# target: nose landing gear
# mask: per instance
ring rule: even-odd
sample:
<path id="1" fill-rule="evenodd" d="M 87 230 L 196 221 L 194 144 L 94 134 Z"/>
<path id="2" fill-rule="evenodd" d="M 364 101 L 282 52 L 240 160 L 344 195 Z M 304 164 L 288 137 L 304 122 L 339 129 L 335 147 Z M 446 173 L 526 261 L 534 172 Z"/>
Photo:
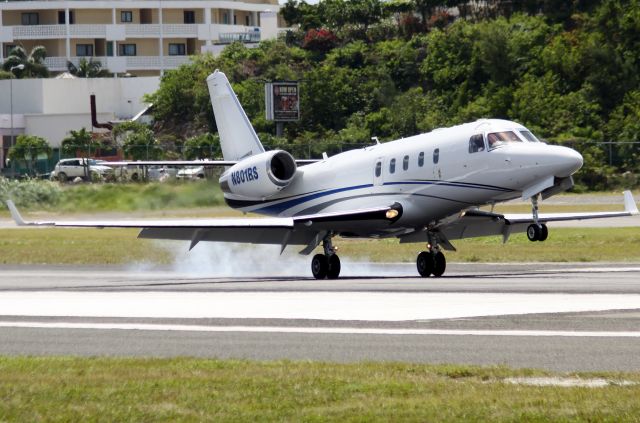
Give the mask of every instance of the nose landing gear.
<path id="1" fill-rule="evenodd" d="M 546 225 L 539 223 L 538 212 L 538 197 L 537 195 L 531 198 L 532 206 L 532 214 L 534 223 L 528 226 L 527 231 L 527 236 L 530 241 L 545 241 L 548 237 L 548 229 Z"/>
<path id="2" fill-rule="evenodd" d="M 332 235 L 327 235 L 323 240 L 323 246 L 324 254 L 317 254 L 312 258 L 311 267 L 312 273 L 315 279 L 337 279 L 340 273 L 341 267 L 340 259 L 336 253 L 337 248 L 333 247 L 331 239 Z"/>

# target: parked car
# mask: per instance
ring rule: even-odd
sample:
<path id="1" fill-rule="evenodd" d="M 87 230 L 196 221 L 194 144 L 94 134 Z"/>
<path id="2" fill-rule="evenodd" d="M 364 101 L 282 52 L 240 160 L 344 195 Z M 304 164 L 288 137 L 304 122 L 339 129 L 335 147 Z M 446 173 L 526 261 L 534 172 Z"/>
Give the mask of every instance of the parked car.
<path id="1" fill-rule="evenodd" d="M 73 158 L 71 159 L 64 159 L 59 161 L 50 175 L 50 180 L 57 180 L 64 182 L 77 177 L 86 178 L 86 167 L 88 166 L 91 173 L 107 179 L 113 174 L 113 169 L 109 166 L 104 165 L 105 161 L 98 161 L 94 159 L 78 158 Z"/>
<path id="2" fill-rule="evenodd" d="M 169 165 L 165 165 L 161 166 L 149 166 L 147 173 L 148 179 L 151 181 L 163 181 L 167 179 L 171 179 L 176 178 L 179 168 L 175 166 Z"/>
<path id="3" fill-rule="evenodd" d="M 205 179 L 205 173 L 204 166 L 192 166 L 188 167 L 182 169 L 177 172 L 176 177 L 178 179 L 194 179 L 192 180 L 199 179 Z"/>

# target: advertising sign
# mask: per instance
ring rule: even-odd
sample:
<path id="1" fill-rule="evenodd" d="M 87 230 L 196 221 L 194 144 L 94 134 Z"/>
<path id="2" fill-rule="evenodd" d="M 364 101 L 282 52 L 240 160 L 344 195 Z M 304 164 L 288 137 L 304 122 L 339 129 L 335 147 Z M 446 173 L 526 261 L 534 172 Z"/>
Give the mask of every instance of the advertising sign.
<path id="1" fill-rule="evenodd" d="M 292 121 L 296 121 L 300 119 L 299 96 L 299 84 L 296 82 L 274 82 L 265 84 L 266 112 L 266 119 L 278 122 Z"/>

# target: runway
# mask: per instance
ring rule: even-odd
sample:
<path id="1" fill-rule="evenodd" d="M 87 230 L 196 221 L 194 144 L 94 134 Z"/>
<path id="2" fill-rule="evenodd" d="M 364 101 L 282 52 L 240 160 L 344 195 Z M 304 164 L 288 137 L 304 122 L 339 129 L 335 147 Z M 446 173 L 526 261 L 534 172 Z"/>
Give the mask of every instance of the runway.
<path id="1" fill-rule="evenodd" d="M 333 281 L 316 281 L 306 276 L 225 278 L 164 269 L 138 270 L 110 267 L 0 266 L 0 354 L 36 355 L 179 356 L 262 359 L 324 360 L 343 362 L 370 360 L 497 365 L 567 371 L 640 370 L 640 264 L 450 264 L 445 278 L 416 279 L 414 264 L 344 264 L 352 273 L 346 278 Z"/>

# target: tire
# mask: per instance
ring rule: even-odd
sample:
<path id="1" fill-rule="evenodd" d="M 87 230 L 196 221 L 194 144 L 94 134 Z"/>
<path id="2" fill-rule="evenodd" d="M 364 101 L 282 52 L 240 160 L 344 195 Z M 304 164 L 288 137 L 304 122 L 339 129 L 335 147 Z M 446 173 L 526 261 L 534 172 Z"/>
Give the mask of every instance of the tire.
<path id="1" fill-rule="evenodd" d="M 446 259 L 443 253 L 441 252 L 437 252 L 433 258 L 434 262 L 433 275 L 436 277 L 441 277 L 444 273 L 446 269 Z"/>
<path id="2" fill-rule="evenodd" d="M 534 242 L 539 240 L 540 239 L 541 231 L 539 226 L 535 224 L 532 224 L 528 226 L 527 231 L 527 236 L 530 241 Z"/>
<path id="3" fill-rule="evenodd" d="M 545 241 L 548 237 L 548 229 L 546 225 L 544 224 L 542 224 L 540 230 L 540 235 L 538 241 Z"/>
<path id="4" fill-rule="evenodd" d="M 316 254 L 313 258 L 311 262 L 311 267 L 312 273 L 315 279 L 325 279 L 327 276 L 329 268 L 329 262 L 327 258 L 324 254 Z"/>
<path id="5" fill-rule="evenodd" d="M 423 277 L 429 277 L 432 273 L 434 269 L 435 264 L 433 256 L 430 252 L 422 251 L 418 256 L 416 262 L 418 273 Z"/>
<path id="6" fill-rule="evenodd" d="M 338 279 L 341 269 L 341 264 L 338 255 L 334 254 L 328 258 L 328 267 L 327 278 L 330 279 Z"/>
<path id="7" fill-rule="evenodd" d="M 131 180 L 135 182 L 138 182 L 140 178 L 139 174 L 136 172 L 131 175 Z"/>
<path id="8" fill-rule="evenodd" d="M 57 179 L 61 182 L 67 182 L 68 178 L 65 172 L 59 172 L 57 176 Z"/>

